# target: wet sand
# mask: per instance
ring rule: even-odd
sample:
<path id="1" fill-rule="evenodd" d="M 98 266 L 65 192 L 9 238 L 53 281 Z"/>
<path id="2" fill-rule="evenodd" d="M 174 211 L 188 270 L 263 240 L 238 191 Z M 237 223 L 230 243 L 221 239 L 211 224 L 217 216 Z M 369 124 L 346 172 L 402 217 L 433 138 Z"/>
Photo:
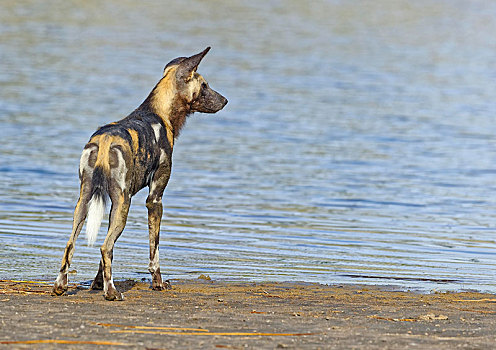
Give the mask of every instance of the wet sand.
<path id="1" fill-rule="evenodd" d="M 51 283 L 0 281 L 0 347 L 32 349 L 39 348 L 92 349 L 97 348 L 188 349 L 242 349 L 246 348 L 263 349 L 370 349 L 427 348 L 446 349 L 461 348 L 478 349 L 493 348 L 496 343 L 496 299 L 495 295 L 469 292 L 420 294 L 412 292 L 392 291 L 386 288 L 355 285 L 335 286 L 299 283 L 258 283 L 218 282 L 201 279 L 173 281 L 173 290 L 159 292 L 151 290 L 148 283 L 129 281 L 115 283 L 117 288 L 124 292 L 126 300 L 119 302 L 104 301 L 102 291 L 90 291 L 81 285 L 71 284 L 67 295 L 59 297 L 50 295 Z"/>

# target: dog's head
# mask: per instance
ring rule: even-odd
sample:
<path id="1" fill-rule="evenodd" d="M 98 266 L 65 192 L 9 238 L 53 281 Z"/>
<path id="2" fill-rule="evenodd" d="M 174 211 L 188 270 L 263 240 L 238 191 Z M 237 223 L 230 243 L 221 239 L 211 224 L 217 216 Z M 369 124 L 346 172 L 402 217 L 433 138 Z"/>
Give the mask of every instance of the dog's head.
<path id="1" fill-rule="evenodd" d="M 203 58 L 211 48 L 207 47 L 204 51 L 190 57 L 180 57 L 173 60 L 166 65 L 164 69 L 164 77 L 170 73 L 174 75 L 175 84 L 177 92 L 183 101 L 190 106 L 190 112 L 215 113 L 222 109 L 228 102 L 226 98 L 217 92 L 210 88 L 206 81 L 197 71 L 198 66 Z"/>

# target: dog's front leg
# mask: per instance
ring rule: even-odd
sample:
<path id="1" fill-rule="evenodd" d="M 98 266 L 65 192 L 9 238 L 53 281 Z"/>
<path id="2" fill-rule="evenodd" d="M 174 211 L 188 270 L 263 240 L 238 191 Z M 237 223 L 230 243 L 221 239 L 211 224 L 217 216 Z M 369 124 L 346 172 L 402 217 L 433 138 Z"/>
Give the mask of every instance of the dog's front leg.
<path id="1" fill-rule="evenodd" d="M 171 289 L 169 281 L 163 282 L 160 270 L 159 261 L 159 248 L 160 224 L 163 211 L 162 198 L 163 192 L 170 176 L 170 167 L 157 170 L 150 186 L 150 192 L 146 202 L 146 204 L 148 211 L 149 243 L 150 251 L 150 260 L 148 269 L 152 277 L 152 289 L 156 290 Z"/>
<path id="2" fill-rule="evenodd" d="M 157 290 L 162 290 L 169 287 L 163 283 L 160 270 L 159 261 L 159 234 L 161 217 L 163 210 L 161 201 L 155 203 L 147 200 L 148 215 L 149 237 L 149 245 L 150 251 L 149 260 L 150 258 L 148 269 L 151 274 L 152 278 L 152 289 Z"/>

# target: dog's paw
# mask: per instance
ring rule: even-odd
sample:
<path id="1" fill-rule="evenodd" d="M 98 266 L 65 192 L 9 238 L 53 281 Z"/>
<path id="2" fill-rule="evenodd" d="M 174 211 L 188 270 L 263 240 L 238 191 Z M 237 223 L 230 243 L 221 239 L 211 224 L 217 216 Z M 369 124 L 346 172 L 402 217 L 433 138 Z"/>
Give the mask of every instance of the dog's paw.
<path id="1" fill-rule="evenodd" d="M 90 287 L 90 290 L 103 290 L 103 279 L 95 279 L 92 283 Z"/>
<path id="2" fill-rule="evenodd" d="M 53 288 L 52 290 L 52 294 L 59 296 L 64 294 L 67 290 L 68 289 L 67 286 L 60 285 L 56 283 Z"/>
<path id="3" fill-rule="evenodd" d="M 165 290 L 171 290 L 172 288 L 171 284 L 169 280 L 164 281 L 166 282 L 157 283 L 153 283 L 152 288 L 154 290 L 160 291 Z"/>
<path id="4" fill-rule="evenodd" d="M 68 281 L 67 274 L 60 273 L 55 282 L 52 290 L 52 294 L 60 296 L 66 292 L 68 288 Z"/>
<path id="5" fill-rule="evenodd" d="M 104 296 L 106 300 L 113 301 L 123 301 L 124 299 L 124 295 L 120 292 L 118 291 L 114 288 L 112 288 L 107 291 Z"/>

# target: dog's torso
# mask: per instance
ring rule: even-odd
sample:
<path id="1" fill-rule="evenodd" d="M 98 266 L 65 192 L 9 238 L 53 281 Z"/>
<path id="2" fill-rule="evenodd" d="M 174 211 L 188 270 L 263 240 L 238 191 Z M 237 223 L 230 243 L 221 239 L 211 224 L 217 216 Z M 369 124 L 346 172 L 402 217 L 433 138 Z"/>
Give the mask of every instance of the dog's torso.
<path id="1" fill-rule="evenodd" d="M 108 152 L 108 161 L 111 170 L 118 169 L 123 166 L 122 161 L 127 169 L 125 181 L 131 197 L 146 186 L 150 186 L 154 175 L 157 170 L 170 171 L 172 160 L 173 139 L 171 125 L 166 125 L 162 119 L 156 114 L 137 109 L 127 117 L 119 121 L 108 124 L 98 129 L 91 137 L 83 152 L 80 165 L 80 176 L 85 177 L 85 171 L 94 168 L 98 153 L 102 147 L 107 147 L 108 151 L 104 149 L 100 152 Z M 89 151 L 89 155 L 84 154 Z"/>

